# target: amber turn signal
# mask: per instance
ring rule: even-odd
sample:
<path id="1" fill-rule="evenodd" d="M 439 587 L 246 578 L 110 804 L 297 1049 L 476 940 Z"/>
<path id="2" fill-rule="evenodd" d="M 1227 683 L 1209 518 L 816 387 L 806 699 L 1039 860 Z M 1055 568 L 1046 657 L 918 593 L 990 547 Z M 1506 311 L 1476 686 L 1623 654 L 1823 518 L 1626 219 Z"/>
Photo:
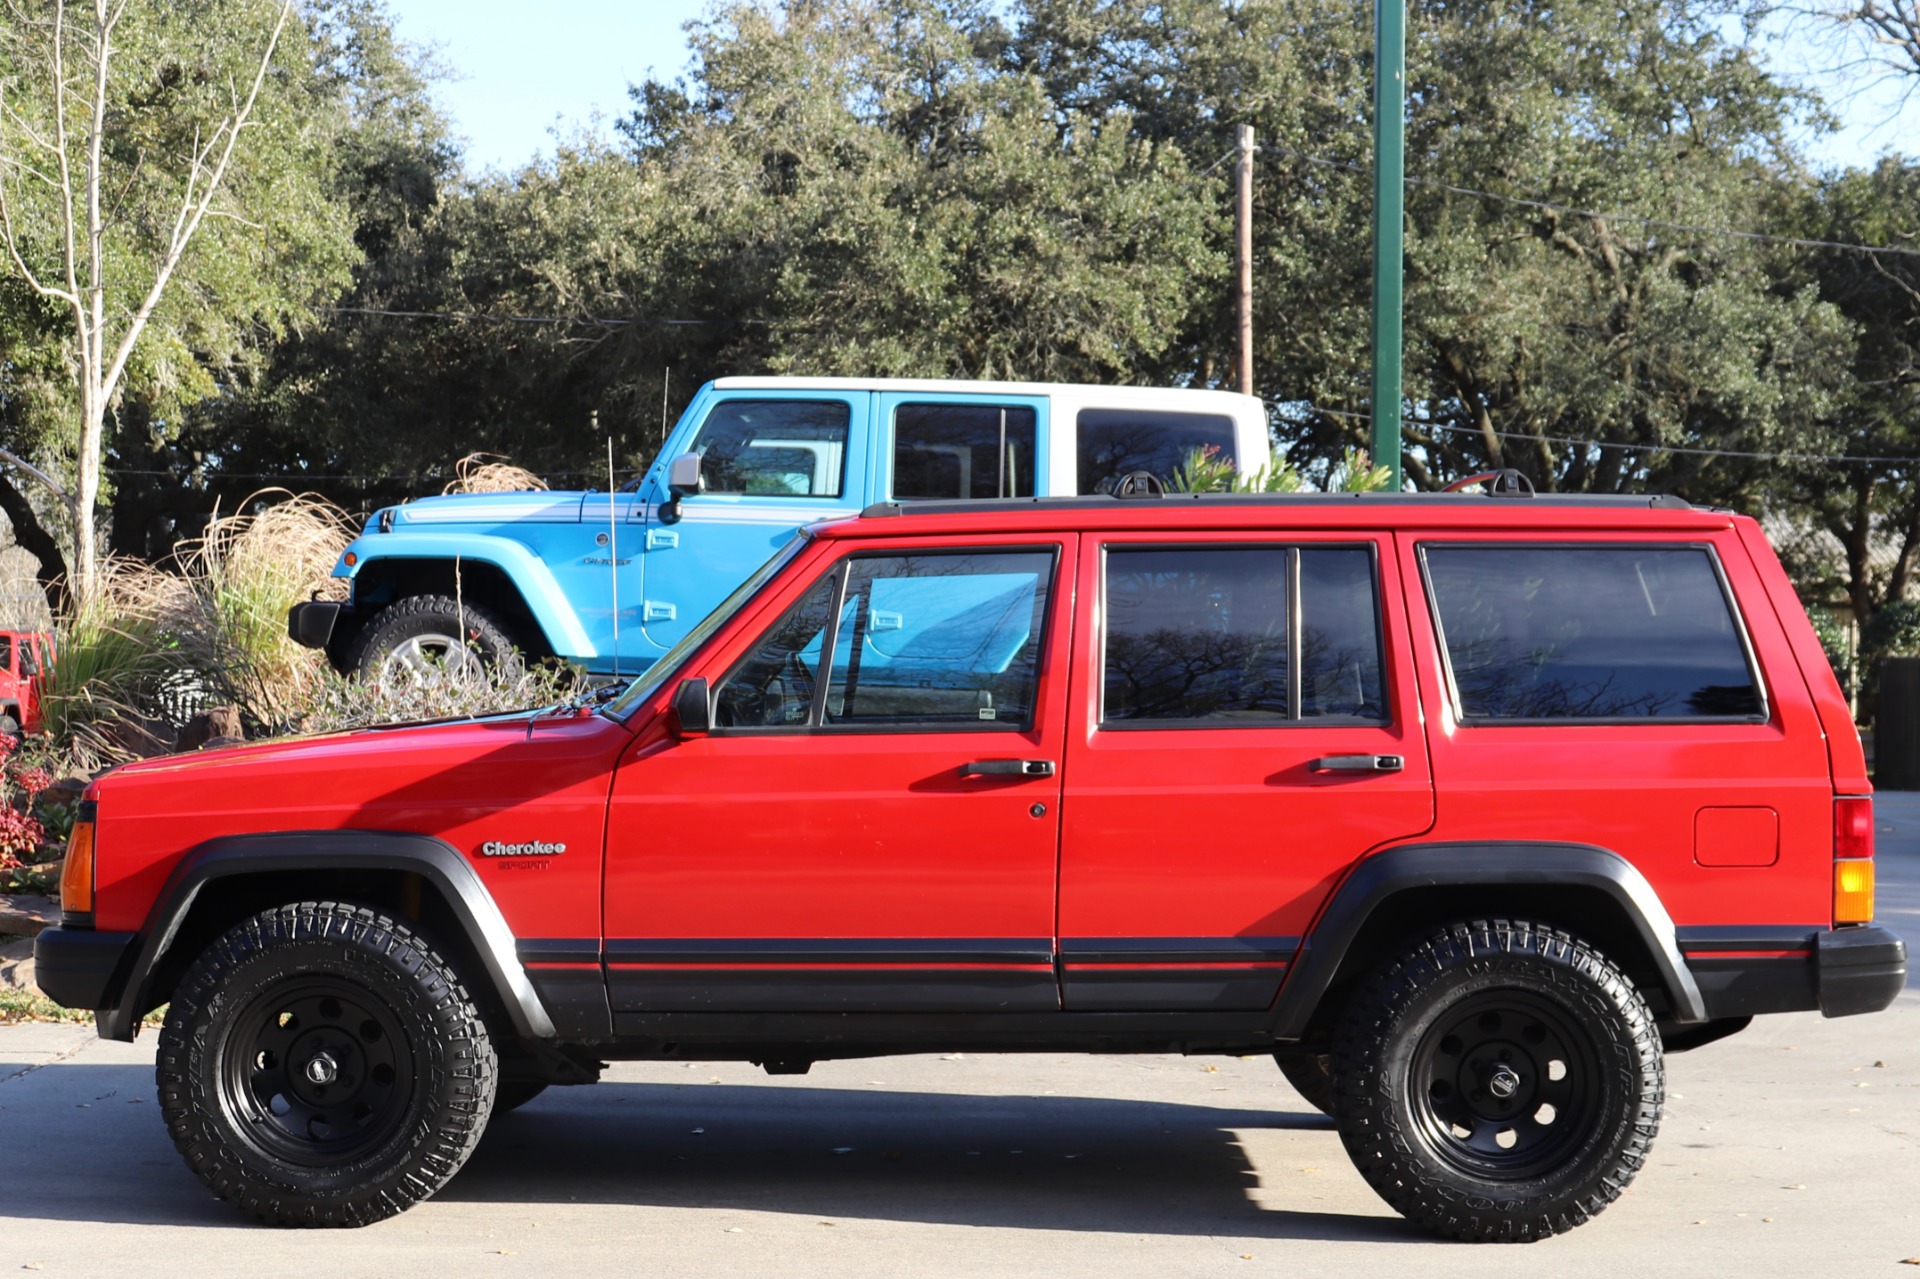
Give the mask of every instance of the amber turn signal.
<path id="1" fill-rule="evenodd" d="M 1872 922 L 1874 917 L 1875 881 L 1874 861 L 1864 859 L 1847 859 L 1834 862 L 1834 886 L 1833 917 L 1835 925 Z"/>
<path id="2" fill-rule="evenodd" d="M 349 551 L 343 556 L 344 564 L 348 567 L 354 567 L 357 563 L 357 553 Z"/>
<path id="3" fill-rule="evenodd" d="M 78 820 L 72 826 L 60 881 L 61 907 L 64 912 L 89 913 L 93 910 L 94 872 L 94 823 L 90 820 Z"/>

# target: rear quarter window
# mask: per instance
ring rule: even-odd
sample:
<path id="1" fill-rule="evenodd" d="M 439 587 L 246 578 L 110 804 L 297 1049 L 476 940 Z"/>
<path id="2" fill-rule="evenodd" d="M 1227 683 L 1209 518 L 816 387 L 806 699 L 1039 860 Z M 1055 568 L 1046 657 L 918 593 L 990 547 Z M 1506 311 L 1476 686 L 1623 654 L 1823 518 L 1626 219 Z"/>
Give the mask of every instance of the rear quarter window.
<path id="1" fill-rule="evenodd" d="M 1120 478 L 1139 471 L 1149 472 L 1169 486 L 1192 450 L 1210 451 L 1221 460 L 1236 463 L 1233 419 L 1227 415 L 1178 412 L 1088 408 L 1078 412 L 1076 423 L 1078 493 L 1082 494 L 1109 493 Z"/>
<path id="2" fill-rule="evenodd" d="M 1766 716 L 1761 690 L 1717 560 L 1708 548 L 1694 545 L 1426 545 L 1420 549 L 1422 565 L 1442 639 L 1458 714 L 1466 722 L 1664 721 L 1753 721 Z"/>

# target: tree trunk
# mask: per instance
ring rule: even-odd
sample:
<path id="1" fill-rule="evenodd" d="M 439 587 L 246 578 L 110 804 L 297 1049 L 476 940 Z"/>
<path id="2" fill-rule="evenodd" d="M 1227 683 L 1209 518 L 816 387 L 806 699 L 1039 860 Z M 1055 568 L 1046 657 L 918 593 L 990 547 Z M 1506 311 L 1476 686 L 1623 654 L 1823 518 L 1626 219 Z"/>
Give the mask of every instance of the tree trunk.
<path id="1" fill-rule="evenodd" d="M 35 557 L 38 564 L 37 578 L 52 613 L 57 618 L 65 607 L 68 599 L 66 566 L 59 545 L 40 522 L 27 499 L 4 474 L 0 474 L 0 510 L 11 521 L 15 543 Z"/>

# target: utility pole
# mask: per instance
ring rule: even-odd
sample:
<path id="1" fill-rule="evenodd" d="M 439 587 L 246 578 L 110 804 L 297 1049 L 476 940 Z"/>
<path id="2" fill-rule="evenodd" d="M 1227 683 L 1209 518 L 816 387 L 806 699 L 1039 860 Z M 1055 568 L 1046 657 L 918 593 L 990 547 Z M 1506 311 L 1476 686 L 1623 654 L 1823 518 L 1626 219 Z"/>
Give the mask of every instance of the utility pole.
<path id="1" fill-rule="evenodd" d="M 1401 488 L 1401 413 L 1403 224 L 1404 220 L 1405 0 L 1375 0 L 1374 129 L 1375 136 L 1373 260 L 1372 415 L 1373 462 L 1390 468 L 1390 490 Z"/>
<path id="2" fill-rule="evenodd" d="M 1237 390 L 1244 394 L 1254 394 L 1253 362 L 1252 269 L 1253 242 L 1252 219 L 1253 159 L 1255 151 L 1254 130 L 1248 123 L 1238 126 L 1238 189 L 1237 193 L 1238 295 Z"/>

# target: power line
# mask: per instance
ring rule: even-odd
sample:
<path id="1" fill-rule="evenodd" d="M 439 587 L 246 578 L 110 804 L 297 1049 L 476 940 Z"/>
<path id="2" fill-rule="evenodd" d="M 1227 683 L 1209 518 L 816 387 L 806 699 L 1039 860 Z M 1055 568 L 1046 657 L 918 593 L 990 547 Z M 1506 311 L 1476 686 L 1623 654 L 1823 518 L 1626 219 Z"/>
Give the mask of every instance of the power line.
<path id="1" fill-rule="evenodd" d="M 350 306 L 315 307 L 321 313 L 393 318 L 437 319 L 465 322 L 612 328 L 645 325 L 700 327 L 713 326 L 771 325 L 773 321 L 750 319 L 723 320 L 656 316 L 562 316 L 506 315 L 483 312 L 411 310 Z"/>
<path id="2" fill-rule="evenodd" d="M 1633 222 L 1659 229 L 1808 248 L 1826 248 L 1872 255 L 1885 254 L 1920 257 L 1920 247 L 1882 246 L 1785 236 L 1727 228 L 1717 228 L 1671 221 L 1627 212 L 1607 213 L 1554 202 L 1500 194 L 1439 181 L 1408 176 L 1405 183 L 1499 202 L 1594 219 Z M 1263 144 L 1262 150 L 1292 157 L 1316 165 L 1370 176 L 1371 169 L 1354 163 L 1316 156 L 1275 144 Z"/>

